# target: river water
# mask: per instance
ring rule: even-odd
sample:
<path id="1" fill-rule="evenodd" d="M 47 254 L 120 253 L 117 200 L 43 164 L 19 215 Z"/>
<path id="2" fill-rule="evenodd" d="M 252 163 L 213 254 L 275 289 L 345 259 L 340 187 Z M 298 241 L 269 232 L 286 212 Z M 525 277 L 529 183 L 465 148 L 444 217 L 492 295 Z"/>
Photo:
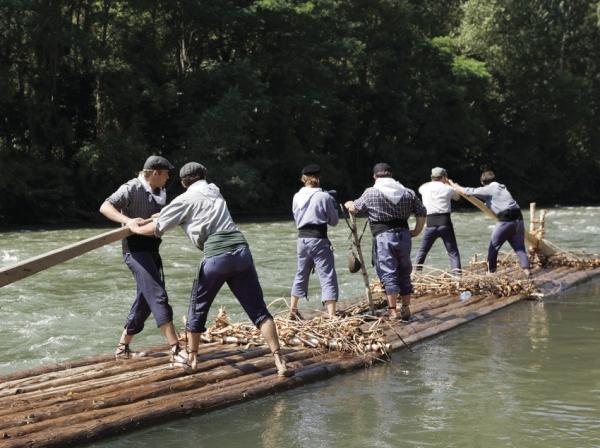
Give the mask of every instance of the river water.
<path id="1" fill-rule="evenodd" d="M 600 447 L 600 358 L 597 354 L 600 328 L 600 281 L 595 281 L 541 302 L 522 302 L 412 347 L 414 352 L 396 352 L 391 363 L 204 415 L 173 421 L 89 445 L 93 447 L 248 447 L 311 447 L 317 444 L 330 447 Z M 121 260 L 119 243 L 115 243 L 0 289 L 0 374 L 53 362 L 113 351 L 134 292 L 134 282 Z M 295 229 L 291 221 L 240 224 L 250 243 L 265 294 L 274 311 L 282 308 L 289 291 L 295 270 Z M 547 237 L 560 247 L 599 254 L 600 207 L 567 207 L 548 210 Z M 107 229 L 91 229 L 0 232 L 0 266 L 5 266 L 95 235 Z M 162 247 L 168 291 L 178 321 L 187 309 L 187 300 L 199 254 L 178 229 L 165 236 Z M 485 253 L 491 225 L 481 213 L 455 213 L 453 217 L 464 266 L 476 254 Z M 364 289 L 359 274 L 349 274 L 344 265 L 349 244 L 347 227 L 343 222 L 329 232 L 335 247 L 342 298 L 358 297 Z M 222 304 L 235 321 L 246 318 L 228 290 L 224 289 L 215 302 L 214 311 Z M 142 334 L 133 341 L 136 348 L 163 342 L 151 318 Z M 438 241 L 426 262 L 441 269 L 448 267 L 445 252 Z M 317 278 L 313 275 L 307 307 L 318 307 L 319 291 Z M 371 247 L 368 230 L 362 247 Z"/>

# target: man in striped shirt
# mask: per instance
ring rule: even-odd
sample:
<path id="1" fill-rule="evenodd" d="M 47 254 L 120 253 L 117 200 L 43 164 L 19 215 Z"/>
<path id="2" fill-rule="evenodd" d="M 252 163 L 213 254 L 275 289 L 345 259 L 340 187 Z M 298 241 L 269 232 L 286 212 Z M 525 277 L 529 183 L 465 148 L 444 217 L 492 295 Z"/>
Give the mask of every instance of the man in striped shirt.
<path id="1" fill-rule="evenodd" d="M 131 271 L 136 282 L 137 290 L 136 297 L 125 322 L 124 329 L 115 353 L 116 359 L 125 359 L 144 354 L 131 351 L 129 345 L 135 335 L 143 331 L 145 320 L 152 314 L 171 347 L 173 357 L 180 351 L 176 330 L 172 322 L 173 312 L 168 300 L 159 250 L 161 239 L 153 236 L 131 235 L 122 241 L 123 260 Z M 148 158 L 138 176 L 122 185 L 100 205 L 100 212 L 110 220 L 126 225 L 132 222 L 141 222 L 160 212 L 166 203 L 165 185 L 169 177 L 169 171 L 175 167 L 165 157 L 153 155 Z"/>
<path id="2" fill-rule="evenodd" d="M 367 188 L 358 200 L 345 202 L 345 207 L 352 213 L 367 212 L 374 243 L 373 256 L 376 270 L 386 292 L 390 317 L 397 318 L 397 300 L 399 296 L 403 305 L 400 310 L 400 318 L 404 321 L 409 321 L 411 316 L 410 305 L 411 295 L 413 291 L 410 276 L 412 269 L 410 253 L 412 245 L 411 238 L 419 235 L 423 228 L 427 212 L 421 201 L 412 190 L 406 188 L 392 177 L 392 170 L 390 165 L 386 163 L 377 163 L 373 170 L 373 177 L 375 181 L 373 187 Z M 409 230 L 408 219 L 412 213 L 416 216 L 416 223 L 414 230 Z"/>

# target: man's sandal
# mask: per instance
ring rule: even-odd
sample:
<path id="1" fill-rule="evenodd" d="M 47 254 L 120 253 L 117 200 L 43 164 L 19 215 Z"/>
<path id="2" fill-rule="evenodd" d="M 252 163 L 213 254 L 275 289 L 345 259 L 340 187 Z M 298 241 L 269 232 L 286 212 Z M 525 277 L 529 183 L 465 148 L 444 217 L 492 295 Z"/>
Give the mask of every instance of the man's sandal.
<path id="1" fill-rule="evenodd" d="M 120 342 L 117 347 L 114 353 L 115 359 L 118 360 L 136 358 L 148 356 L 146 352 L 131 351 L 129 344 L 123 343 Z"/>
<path id="2" fill-rule="evenodd" d="M 176 343 L 170 346 L 170 362 L 173 363 L 176 356 L 180 353 L 182 349 L 178 341 Z"/>
<path id="3" fill-rule="evenodd" d="M 411 319 L 411 315 L 412 317 L 411 311 L 409 305 L 402 305 L 401 309 L 400 310 L 400 319 L 404 322 L 409 322 Z"/>
<path id="4" fill-rule="evenodd" d="M 303 316 L 301 314 L 298 309 L 299 308 L 291 308 L 290 311 L 288 318 L 290 320 L 297 321 L 304 320 Z"/>
<path id="5" fill-rule="evenodd" d="M 287 367 L 285 359 L 281 354 L 279 349 L 272 353 L 273 354 L 275 365 L 277 369 L 277 375 L 281 377 L 290 377 L 294 375 L 294 371 Z"/>
<path id="6" fill-rule="evenodd" d="M 173 355 L 173 359 L 172 362 L 173 366 L 181 367 L 185 373 L 190 374 L 196 372 L 197 358 L 195 362 L 190 362 L 189 355 L 193 353 L 197 354 L 198 351 L 188 351 L 180 350 L 177 354 Z"/>
<path id="7" fill-rule="evenodd" d="M 392 319 L 397 319 L 398 317 L 397 308 L 388 306 L 388 316 Z"/>

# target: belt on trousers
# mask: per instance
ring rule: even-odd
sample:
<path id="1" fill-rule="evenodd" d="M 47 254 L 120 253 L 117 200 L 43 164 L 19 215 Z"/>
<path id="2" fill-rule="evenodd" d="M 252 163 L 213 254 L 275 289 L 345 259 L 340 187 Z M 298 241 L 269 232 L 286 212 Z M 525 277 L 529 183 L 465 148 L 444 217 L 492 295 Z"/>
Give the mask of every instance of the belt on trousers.
<path id="1" fill-rule="evenodd" d="M 498 219 L 501 221 L 514 221 L 520 219 L 522 220 L 523 218 L 522 214 L 520 209 L 514 208 L 515 209 L 510 209 L 504 210 L 498 213 L 497 214 Z"/>
<path id="2" fill-rule="evenodd" d="M 431 227 L 445 225 L 452 225 L 451 219 L 450 217 L 450 213 L 433 213 L 427 215 L 427 227 Z"/>
<path id="3" fill-rule="evenodd" d="M 369 222 L 370 228 L 373 236 L 376 236 L 386 231 L 392 230 L 400 228 L 409 229 L 407 220 L 396 219 L 389 221 L 375 221 Z"/>
<path id="4" fill-rule="evenodd" d="M 298 229 L 298 238 L 316 238 L 327 239 L 327 223 L 322 224 L 306 224 Z"/>

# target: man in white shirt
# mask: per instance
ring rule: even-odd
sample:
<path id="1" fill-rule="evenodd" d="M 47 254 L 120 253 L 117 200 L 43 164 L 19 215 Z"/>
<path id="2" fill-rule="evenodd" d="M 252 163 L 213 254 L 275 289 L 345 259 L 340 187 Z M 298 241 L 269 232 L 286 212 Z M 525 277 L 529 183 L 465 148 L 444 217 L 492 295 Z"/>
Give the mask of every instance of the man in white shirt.
<path id="1" fill-rule="evenodd" d="M 441 238 L 444 244 L 449 257 L 451 270 L 455 273 L 459 273 L 461 268 L 460 256 L 451 219 L 451 201 L 460 199 L 459 195 L 448 183 L 448 175 L 445 169 L 438 167 L 434 167 L 431 172 L 431 181 L 424 184 L 418 189 L 422 197 L 422 201 L 427 210 L 427 223 L 421 245 L 417 252 L 416 258 L 417 270 L 421 270 L 429 251 L 437 238 Z"/>

